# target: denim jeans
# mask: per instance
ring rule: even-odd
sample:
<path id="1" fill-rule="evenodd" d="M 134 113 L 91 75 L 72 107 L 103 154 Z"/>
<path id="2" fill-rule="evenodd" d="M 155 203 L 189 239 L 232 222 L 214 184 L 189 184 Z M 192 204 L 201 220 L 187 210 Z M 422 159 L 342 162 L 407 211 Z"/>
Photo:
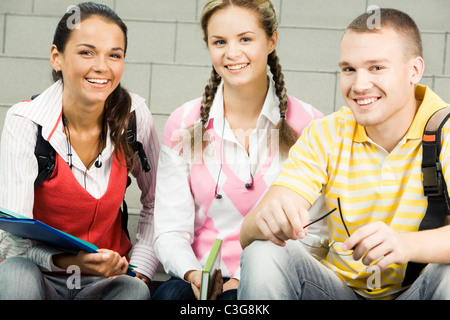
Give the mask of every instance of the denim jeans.
<path id="1" fill-rule="evenodd" d="M 238 290 L 238 299 L 243 300 L 359 300 L 363 299 L 342 281 L 333 271 L 326 267 L 305 250 L 303 244 L 298 241 L 288 241 L 286 247 L 279 247 L 268 241 L 255 241 L 243 251 L 241 259 L 241 278 Z M 405 291 L 396 298 L 399 299 L 424 300 L 433 299 L 450 299 L 450 265 L 444 264 L 430 264 L 416 281 Z"/>
<path id="2" fill-rule="evenodd" d="M 181 279 L 174 277 L 172 277 L 161 285 L 152 296 L 152 300 L 196 300 L 195 296 L 192 289 L 191 284 Z M 237 300 L 237 289 L 224 291 L 217 299 L 220 300 Z M 224 283 L 225 283 L 227 279 L 224 279 Z"/>
<path id="3" fill-rule="evenodd" d="M 150 299 L 150 292 L 146 284 L 141 280 L 128 276 L 120 276 L 113 279 L 91 276 L 81 276 L 79 286 L 69 278 L 72 274 L 43 273 L 39 267 L 29 259 L 23 258 L 9 258 L 0 263 L 0 300 L 112 300 L 146 300 Z"/>

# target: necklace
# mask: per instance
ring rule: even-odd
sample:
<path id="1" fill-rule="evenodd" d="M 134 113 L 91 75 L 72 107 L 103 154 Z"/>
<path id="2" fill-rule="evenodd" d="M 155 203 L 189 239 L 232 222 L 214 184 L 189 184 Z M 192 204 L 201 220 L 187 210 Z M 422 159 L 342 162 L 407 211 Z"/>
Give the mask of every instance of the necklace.
<path id="1" fill-rule="evenodd" d="M 84 187 L 86 190 L 86 177 L 88 169 L 92 164 L 95 160 L 95 164 L 94 164 L 96 168 L 101 168 L 102 166 L 101 156 L 102 154 L 102 148 L 104 136 L 104 125 L 102 125 L 102 129 L 99 137 L 99 141 L 98 145 L 99 151 L 98 155 L 91 160 L 86 167 L 85 173 L 84 176 Z M 70 130 L 66 119 L 63 113 L 62 116 L 62 121 L 64 128 L 66 132 L 67 148 L 67 163 L 69 166 L 72 171 L 73 164 L 72 159 L 73 156 L 71 141 Z"/>

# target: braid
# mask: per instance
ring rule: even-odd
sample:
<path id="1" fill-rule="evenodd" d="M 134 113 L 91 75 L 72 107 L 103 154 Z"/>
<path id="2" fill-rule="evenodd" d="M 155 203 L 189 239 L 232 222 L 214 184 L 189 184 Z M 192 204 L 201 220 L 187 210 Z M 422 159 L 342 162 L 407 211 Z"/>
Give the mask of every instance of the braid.
<path id="1" fill-rule="evenodd" d="M 287 109 L 287 91 L 285 87 L 284 74 L 282 73 L 282 69 L 277 55 L 275 49 L 268 57 L 268 64 L 270 68 L 271 73 L 272 73 L 275 84 L 276 94 L 280 101 L 280 113 L 286 113 Z"/>
<path id="2" fill-rule="evenodd" d="M 276 94 L 279 99 L 280 103 L 279 105 L 281 118 L 275 128 L 279 130 L 279 147 L 280 153 L 283 157 L 287 157 L 288 154 L 291 147 L 294 145 L 298 138 L 295 132 L 286 120 L 286 115 L 288 111 L 288 100 L 287 91 L 285 85 L 284 76 L 282 72 L 282 68 L 275 50 L 268 56 L 268 64 L 270 68 L 273 78 L 275 85 Z M 271 142 L 269 137 L 269 139 L 269 145 Z"/>
<path id="3" fill-rule="evenodd" d="M 213 67 L 211 74 L 208 84 L 205 88 L 205 91 L 203 95 L 203 99 L 202 101 L 200 118 L 203 124 L 206 124 L 209 118 L 209 113 L 213 103 L 215 96 L 217 92 L 217 88 L 221 82 L 221 78 L 218 74 L 214 68 Z"/>
<path id="4" fill-rule="evenodd" d="M 200 114 L 200 122 L 193 125 L 189 128 L 191 152 L 192 157 L 194 157 L 196 143 L 202 142 L 202 150 L 205 148 L 208 141 L 204 141 L 203 137 L 205 136 L 206 130 L 206 125 L 209 118 L 209 114 L 219 85 L 222 79 L 213 67 L 210 78 L 207 85 L 206 85 L 202 100 Z"/>

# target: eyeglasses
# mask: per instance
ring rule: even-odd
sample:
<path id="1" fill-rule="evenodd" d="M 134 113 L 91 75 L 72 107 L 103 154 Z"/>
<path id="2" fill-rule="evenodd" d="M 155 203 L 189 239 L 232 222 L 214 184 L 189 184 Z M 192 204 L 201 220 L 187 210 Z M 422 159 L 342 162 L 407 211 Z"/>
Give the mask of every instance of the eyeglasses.
<path id="1" fill-rule="evenodd" d="M 330 211 L 324 215 L 313 221 L 304 226 L 303 228 L 305 228 L 309 226 L 322 220 L 331 214 L 335 211 L 338 210 L 341 220 L 348 236 L 349 238 L 350 236 L 350 234 L 346 225 L 343 217 L 342 212 L 340 201 L 340 199 L 338 196 L 337 200 L 338 204 L 338 208 L 335 208 Z"/>
<path id="2" fill-rule="evenodd" d="M 334 240 L 325 247 L 322 244 L 317 246 L 305 242 L 301 240 L 300 241 L 308 247 L 320 249 L 321 248 L 332 249 L 332 250 L 335 254 L 342 255 L 346 255 L 348 256 L 353 254 L 353 250 L 344 251 L 340 248 L 342 244 L 341 242 L 338 242 Z M 303 227 L 304 228 L 305 228 L 322 220 L 337 210 L 338 210 L 339 214 L 341 220 L 347 235 L 350 237 L 350 234 L 345 222 L 342 212 L 340 200 L 339 196 L 337 199 L 338 207 L 333 209 L 322 216 L 310 222 Z"/>

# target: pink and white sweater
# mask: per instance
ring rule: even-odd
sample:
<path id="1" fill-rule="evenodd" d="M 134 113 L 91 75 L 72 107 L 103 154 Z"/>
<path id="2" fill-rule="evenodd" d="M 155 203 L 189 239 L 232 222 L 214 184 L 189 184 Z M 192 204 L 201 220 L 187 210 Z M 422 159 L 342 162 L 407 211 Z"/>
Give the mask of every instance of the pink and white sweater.
<path id="1" fill-rule="evenodd" d="M 155 211 L 155 251 L 168 274 L 183 279 L 186 272 L 190 270 L 202 270 L 215 238 L 223 239 L 221 268 L 223 277 L 231 277 L 239 279 L 241 247 L 239 240 L 240 227 L 245 216 L 259 201 L 277 177 L 283 165 L 277 149 L 272 153 L 267 146 L 267 132 L 274 128 L 280 118 L 279 101 L 275 93 L 274 85 L 271 81 L 268 93 L 255 130 L 250 134 L 249 154 L 238 141 L 236 136 L 243 133 L 238 130 L 233 132 L 224 116 L 222 85 L 218 88 L 207 125 L 207 132 L 211 139 L 203 154 L 203 158 L 191 160 L 189 150 L 180 156 L 180 146 L 178 138 L 193 124 L 199 122 L 201 98 L 186 103 L 172 113 L 166 124 L 163 136 L 157 175 Z M 311 106 L 293 97 L 289 97 L 287 120 L 299 135 L 312 120 L 323 117 L 322 113 Z M 251 181 L 253 175 L 253 185 L 250 190 L 244 186 Z M 215 195 L 216 186 L 221 198 L 217 199 Z M 278 140 L 278 136 L 272 134 L 272 142 Z"/>

